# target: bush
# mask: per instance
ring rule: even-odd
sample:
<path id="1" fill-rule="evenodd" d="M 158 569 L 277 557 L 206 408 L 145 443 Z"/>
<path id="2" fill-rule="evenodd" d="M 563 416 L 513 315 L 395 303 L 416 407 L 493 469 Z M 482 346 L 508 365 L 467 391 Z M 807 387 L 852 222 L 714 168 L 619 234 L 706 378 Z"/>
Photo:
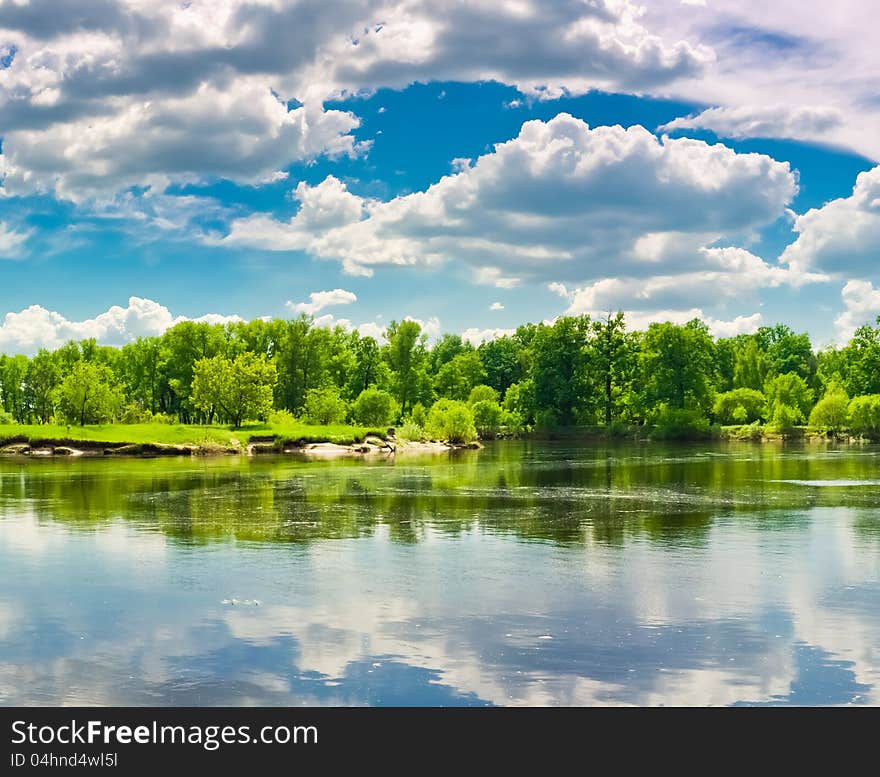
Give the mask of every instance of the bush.
<path id="1" fill-rule="evenodd" d="M 708 420 L 699 410 L 670 408 L 662 403 L 652 419 L 655 427 L 652 436 L 658 439 L 679 440 L 705 439 L 712 435 L 712 429 Z"/>
<path id="2" fill-rule="evenodd" d="M 370 425 L 379 426 L 391 424 L 396 419 L 399 412 L 399 407 L 390 393 L 376 388 L 372 387 L 363 390 L 351 406 L 351 415 L 354 422 L 363 425 Z"/>
<path id="3" fill-rule="evenodd" d="M 426 431 L 432 439 L 444 440 L 450 443 L 457 444 L 470 442 L 476 439 L 477 435 L 472 411 L 466 403 L 456 400 L 440 399 L 433 405 L 428 413 Z"/>
<path id="4" fill-rule="evenodd" d="M 273 410 L 269 415 L 269 423 L 276 426 L 294 426 L 297 422 L 295 416 L 287 409 Z"/>
<path id="5" fill-rule="evenodd" d="M 118 421 L 123 424 L 134 424 L 151 423 L 153 415 L 150 410 L 143 409 L 138 404 L 130 403 L 125 406 L 119 414 Z"/>
<path id="6" fill-rule="evenodd" d="M 422 441 L 425 437 L 425 432 L 422 426 L 414 422 L 412 418 L 408 418 L 400 427 L 396 429 L 396 436 L 400 439 L 407 441 Z"/>
<path id="7" fill-rule="evenodd" d="M 849 403 L 848 410 L 851 430 L 856 434 L 871 439 L 880 439 L 880 394 L 857 396 Z"/>
<path id="8" fill-rule="evenodd" d="M 15 421 L 12 415 L 0 409 L 0 425 L 9 425 L 14 423 Z"/>
<path id="9" fill-rule="evenodd" d="M 501 419 L 501 426 L 506 433 L 513 435 L 520 435 L 525 429 L 525 425 L 522 417 L 519 413 L 514 411 L 502 410 Z"/>
<path id="10" fill-rule="evenodd" d="M 482 437 L 492 438 L 496 436 L 502 423 L 503 411 L 499 404 L 495 401 L 484 399 L 476 402 L 472 405 L 471 409 L 475 426 L 478 433 Z"/>
<path id="11" fill-rule="evenodd" d="M 836 389 L 828 392 L 814 407 L 809 418 L 809 425 L 833 433 L 839 432 L 847 426 L 849 398 L 842 389 Z"/>
<path id="12" fill-rule="evenodd" d="M 776 403 L 772 420 L 772 424 L 777 431 L 784 433 L 789 432 L 794 429 L 803 418 L 803 414 L 800 409 L 784 403 Z"/>
<path id="13" fill-rule="evenodd" d="M 326 388 L 322 389 L 312 389 L 307 392 L 304 410 L 304 418 L 307 424 L 322 425 L 330 425 L 344 422 L 348 410 L 347 405 L 335 388 Z"/>
<path id="14" fill-rule="evenodd" d="M 499 400 L 499 394 L 497 390 L 487 385 L 478 385 L 471 390 L 468 399 L 468 404 L 472 406 L 483 401 L 487 401 L 498 404 Z"/>
<path id="15" fill-rule="evenodd" d="M 747 388 L 739 388 L 718 395 L 714 404 L 713 411 L 715 415 L 722 424 L 747 424 L 761 419 L 767 399 L 762 392 Z"/>
<path id="16" fill-rule="evenodd" d="M 424 427 L 427 422 L 427 411 L 424 405 L 420 402 L 414 405 L 410 414 L 410 418 L 412 422 L 420 427 Z"/>
<path id="17" fill-rule="evenodd" d="M 791 410 L 795 410 L 795 419 L 791 426 L 803 422 L 807 417 L 811 408 L 813 397 L 813 392 L 799 375 L 792 373 L 780 374 L 766 383 L 765 394 L 767 398 L 768 414 L 776 426 L 776 409 L 778 405 L 785 405 Z M 788 418 L 789 411 L 785 410 L 782 415 Z"/>

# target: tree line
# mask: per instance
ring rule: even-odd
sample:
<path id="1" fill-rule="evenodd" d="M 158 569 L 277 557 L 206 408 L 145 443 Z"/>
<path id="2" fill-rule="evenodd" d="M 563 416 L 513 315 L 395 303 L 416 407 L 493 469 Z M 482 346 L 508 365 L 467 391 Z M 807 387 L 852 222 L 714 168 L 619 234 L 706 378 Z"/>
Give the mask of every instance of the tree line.
<path id="1" fill-rule="evenodd" d="M 562 317 L 551 323 L 521 325 L 514 333 L 474 346 L 455 334 L 444 334 L 430 346 L 425 333 L 415 320 L 391 321 L 381 342 L 352 330 L 316 326 L 311 317 L 217 324 L 181 322 L 158 337 L 143 338 L 117 349 L 88 339 L 28 356 L 0 355 L 0 422 L 26 424 L 165 423 L 241 425 L 247 421 L 296 420 L 317 424 L 397 425 L 411 433 L 457 440 L 531 428 L 600 427 L 612 431 L 647 425 L 670 436 L 707 432 L 713 424 L 787 429 L 806 424 L 832 433 L 847 430 L 869 437 L 880 437 L 880 323 L 862 326 L 845 346 L 814 350 L 808 335 L 781 324 L 734 337 L 714 338 L 704 323 L 696 319 L 685 324 L 655 323 L 640 331 L 628 331 L 622 312 L 595 320 L 586 315 Z"/>

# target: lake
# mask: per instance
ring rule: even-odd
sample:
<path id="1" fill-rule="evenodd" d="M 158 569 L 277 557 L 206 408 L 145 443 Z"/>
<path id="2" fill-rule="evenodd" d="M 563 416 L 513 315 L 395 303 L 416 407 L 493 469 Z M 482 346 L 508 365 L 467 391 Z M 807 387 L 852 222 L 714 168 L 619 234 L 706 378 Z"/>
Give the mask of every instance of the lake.
<path id="1" fill-rule="evenodd" d="M 695 446 L 510 442 L 489 443 L 484 450 L 386 462 L 309 462 L 293 457 L 126 460 L 0 460 L 0 705 L 580 705 L 879 704 L 880 695 L 880 450 L 874 447 L 729 443 Z"/>

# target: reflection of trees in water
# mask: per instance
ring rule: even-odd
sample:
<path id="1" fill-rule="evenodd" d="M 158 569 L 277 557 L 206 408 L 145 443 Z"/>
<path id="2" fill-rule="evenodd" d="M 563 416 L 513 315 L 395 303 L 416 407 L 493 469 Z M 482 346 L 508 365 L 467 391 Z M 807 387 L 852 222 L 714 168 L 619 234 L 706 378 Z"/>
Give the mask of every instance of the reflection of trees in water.
<path id="1" fill-rule="evenodd" d="M 229 540 L 307 543 L 318 539 L 370 537 L 382 525 L 395 543 L 417 543 L 429 532 L 453 535 L 471 531 L 485 531 L 562 544 L 598 543 L 620 545 L 638 537 L 665 544 L 688 545 L 704 542 L 717 519 L 749 521 L 763 530 L 785 528 L 801 520 L 802 511 L 815 506 L 851 506 L 862 510 L 855 526 L 863 537 L 880 538 L 880 522 L 870 510 L 880 492 L 879 486 L 836 488 L 805 486 L 780 481 L 860 481 L 878 478 L 878 455 L 854 448 L 835 454 L 813 448 L 784 448 L 768 445 L 702 447 L 541 445 L 506 443 L 447 459 L 411 460 L 370 465 L 359 462 L 294 462 L 289 459 L 241 460 L 165 460 L 0 462 L 0 517 L 26 506 L 44 520 L 57 520 L 85 529 L 121 518 L 183 540 L 201 542 Z"/>

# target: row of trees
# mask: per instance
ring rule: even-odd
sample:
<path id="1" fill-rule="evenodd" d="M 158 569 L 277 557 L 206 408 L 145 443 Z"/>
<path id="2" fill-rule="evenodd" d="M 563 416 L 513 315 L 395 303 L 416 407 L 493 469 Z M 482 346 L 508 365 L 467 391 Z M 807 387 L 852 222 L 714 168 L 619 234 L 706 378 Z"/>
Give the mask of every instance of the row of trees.
<path id="1" fill-rule="evenodd" d="M 445 334 L 431 346 L 417 321 L 392 321 L 382 343 L 358 333 L 316 326 L 310 317 L 218 325 L 183 321 L 158 337 L 143 338 L 117 349 L 91 341 L 71 342 L 54 351 L 42 350 L 30 359 L 21 355 L 0 357 L 0 399 L 6 420 L 22 423 L 75 423 L 166 421 L 241 425 L 247 420 L 262 420 L 277 412 L 312 423 L 409 424 L 426 429 L 443 423 L 490 432 L 496 427 L 623 426 L 654 424 L 667 428 L 762 423 L 790 426 L 808 422 L 834 430 L 854 425 L 872 435 L 869 408 L 880 405 L 880 326 L 863 325 L 845 347 L 814 351 L 809 337 L 782 325 L 761 328 L 754 334 L 715 339 L 699 319 L 683 325 L 656 322 L 643 331 L 627 331 L 622 312 L 595 321 L 586 316 L 558 318 L 553 324 L 524 324 L 512 334 L 475 347 L 453 334 Z"/>

